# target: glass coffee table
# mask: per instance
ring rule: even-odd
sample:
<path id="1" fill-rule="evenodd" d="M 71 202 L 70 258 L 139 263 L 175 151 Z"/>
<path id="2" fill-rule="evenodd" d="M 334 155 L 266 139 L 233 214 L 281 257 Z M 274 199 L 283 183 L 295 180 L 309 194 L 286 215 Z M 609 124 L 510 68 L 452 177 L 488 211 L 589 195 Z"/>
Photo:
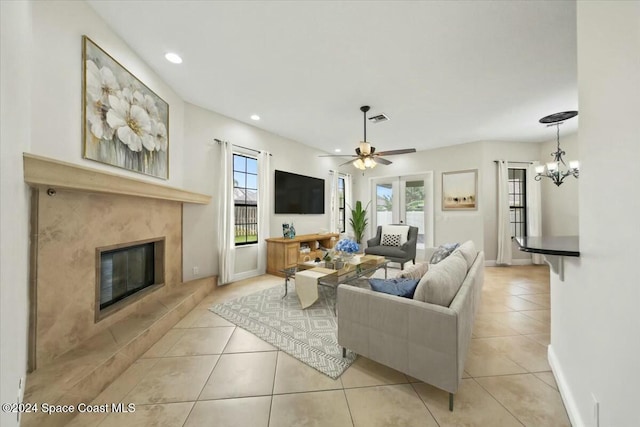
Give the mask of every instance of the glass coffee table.
<path id="1" fill-rule="evenodd" d="M 376 258 L 370 257 L 359 263 L 346 263 L 342 269 L 337 270 L 321 269 L 327 271 L 332 271 L 334 272 L 318 278 L 318 285 L 333 289 L 337 300 L 337 289 L 340 284 L 352 284 L 357 286 L 358 279 L 367 278 L 374 274 L 377 270 L 384 269 L 385 271 L 384 275 L 386 280 L 389 261 L 383 258 Z M 279 270 L 285 275 L 284 292 L 283 298 L 287 296 L 289 280 L 293 278 L 297 272 L 316 268 L 315 266 L 306 264 L 298 264 L 297 266 Z"/>

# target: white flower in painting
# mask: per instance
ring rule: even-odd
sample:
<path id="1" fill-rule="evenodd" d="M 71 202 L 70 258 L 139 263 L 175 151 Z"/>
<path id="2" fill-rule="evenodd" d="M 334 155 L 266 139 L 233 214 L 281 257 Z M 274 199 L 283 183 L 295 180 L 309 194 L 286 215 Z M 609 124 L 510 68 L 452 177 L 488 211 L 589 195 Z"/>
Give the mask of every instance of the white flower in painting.
<path id="1" fill-rule="evenodd" d="M 145 95 L 140 91 L 133 88 L 130 86 L 122 89 L 122 90 L 119 94 L 120 97 L 126 100 L 133 105 L 137 105 L 141 107 L 146 111 L 149 116 L 151 120 L 159 120 L 159 113 L 157 107 L 153 98 L 149 94 Z"/>
<path id="2" fill-rule="evenodd" d="M 158 120 L 159 118 L 159 112 L 154 99 L 149 95 L 147 94 L 148 95 L 144 95 L 144 99 L 140 105 L 142 106 L 152 119 Z"/>
<path id="3" fill-rule="evenodd" d="M 106 116 L 109 109 L 108 96 L 116 93 L 119 89 L 118 83 L 114 75 L 110 69 L 106 67 L 99 69 L 93 61 L 87 59 L 86 64 L 86 84 L 87 120 L 89 121 L 91 133 L 98 139 L 111 139 L 115 131 L 109 125 L 106 120 Z"/>
<path id="4" fill-rule="evenodd" d="M 166 151 L 168 142 L 167 135 L 167 130 L 165 126 L 162 122 L 158 121 L 152 121 L 152 134 L 155 140 L 155 147 L 157 151 Z"/>
<path id="5" fill-rule="evenodd" d="M 110 127 L 106 120 L 106 118 L 108 107 L 100 103 L 92 103 L 87 109 L 86 113 L 88 122 L 90 123 L 90 130 L 92 135 L 99 140 L 103 138 L 109 140 L 113 137 L 114 129 Z"/>
<path id="6" fill-rule="evenodd" d="M 87 59 L 86 64 L 87 75 L 86 78 L 87 93 L 95 100 L 102 99 L 106 102 L 109 95 L 114 95 L 120 88 L 120 87 L 111 69 L 105 66 L 99 69 L 93 61 Z"/>
<path id="7" fill-rule="evenodd" d="M 149 134 L 142 138 L 142 143 L 145 149 L 149 151 L 149 152 L 153 152 L 157 147 L 156 146 L 156 141 L 152 132 L 153 127 L 151 126 L 154 122 L 150 121 L 150 130 Z"/>
<path id="8" fill-rule="evenodd" d="M 139 91 L 135 90 L 130 87 L 126 87 L 118 94 L 120 98 L 126 100 L 129 104 L 141 106 L 144 102 L 144 95 Z"/>
<path id="9" fill-rule="evenodd" d="M 137 105 L 132 105 L 125 99 L 110 95 L 109 100 L 111 107 L 107 114 L 107 121 L 110 126 L 114 128 L 119 139 L 132 151 L 137 152 L 141 151 L 143 146 L 150 151 L 155 148 L 154 138 L 151 134 L 151 121 L 148 115 L 144 109 Z"/>

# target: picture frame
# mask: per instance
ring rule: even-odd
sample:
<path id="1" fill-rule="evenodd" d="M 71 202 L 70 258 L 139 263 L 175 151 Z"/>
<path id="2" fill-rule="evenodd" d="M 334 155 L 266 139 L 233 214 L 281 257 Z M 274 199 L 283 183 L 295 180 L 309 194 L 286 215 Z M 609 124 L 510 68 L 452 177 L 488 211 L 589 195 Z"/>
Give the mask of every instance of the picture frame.
<path id="1" fill-rule="evenodd" d="M 82 120 L 83 158 L 166 180 L 169 176 L 169 105 L 110 55 L 85 35 L 82 39 Z"/>
<path id="2" fill-rule="evenodd" d="M 465 211 L 478 209 L 478 199 L 477 195 L 478 183 L 478 169 L 472 169 L 468 170 L 462 170 L 442 173 L 442 211 Z"/>

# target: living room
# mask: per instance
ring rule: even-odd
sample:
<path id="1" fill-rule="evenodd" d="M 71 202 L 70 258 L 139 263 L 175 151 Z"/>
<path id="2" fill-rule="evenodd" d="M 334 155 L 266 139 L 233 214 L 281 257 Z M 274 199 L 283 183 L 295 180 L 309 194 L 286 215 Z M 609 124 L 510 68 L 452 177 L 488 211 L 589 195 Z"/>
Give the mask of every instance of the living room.
<path id="1" fill-rule="evenodd" d="M 2 402 L 13 402 L 21 379 L 26 375 L 29 315 L 29 189 L 23 180 L 22 155 L 28 153 L 214 197 L 210 204 L 185 204 L 182 213 L 182 279 L 186 281 L 220 275 L 217 238 L 219 145 L 213 140 L 219 138 L 250 149 L 269 151 L 272 170 L 281 170 L 330 180 L 330 173 L 344 160 L 318 157 L 334 149 L 323 150 L 289 139 L 188 102 L 150 68 L 128 41 L 124 39 L 86 2 L 2 2 Z M 557 357 L 556 379 L 562 378 L 562 399 L 573 425 L 596 425 L 593 420 L 593 400 L 598 401 L 601 425 L 632 426 L 640 421 L 632 405 L 638 398 L 634 380 L 640 380 L 640 372 L 635 361 L 640 353 L 639 343 L 624 337 L 640 329 L 640 316 L 634 308 L 639 296 L 630 275 L 637 250 L 619 250 L 633 246 L 639 231 L 632 224 L 637 203 L 638 170 L 619 169 L 618 161 L 638 156 L 638 97 L 628 96 L 640 84 L 637 62 L 626 62 L 631 53 L 639 51 L 637 31 L 638 2 L 599 4 L 576 4 L 577 52 L 567 53 L 577 58 L 577 104 L 561 106 L 580 111 L 579 133 L 561 131 L 561 143 L 569 158 L 581 161 L 581 176 L 558 187 L 547 181 L 541 186 L 543 235 L 580 235 L 580 259 L 566 261 L 564 282 L 551 287 L 551 345 Z M 548 154 L 555 150 L 555 131 L 548 130 L 549 136 L 534 143 L 485 140 L 421 151 L 393 158 L 393 165 L 378 167 L 363 174 L 350 166 L 338 169 L 352 176 L 351 202 L 372 200 L 371 182 L 379 178 L 432 172 L 432 237 L 434 245 L 470 238 L 484 251 L 490 266 L 497 256 L 497 178 L 495 160 L 504 159 L 513 162 L 548 161 Z M 166 182 L 82 159 L 81 106 L 81 39 L 87 35 L 170 105 L 169 149 L 170 173 Z M 440 209 L 442 172 L 478 169 L 478 211 L 448 212 Z M 329 213 L 320 217 L 309 215 L 270 215 L 270 237 L 279 235 L 282 223 L 291 219 L 300 235 L 330 229 Z M 257 246 L 239 247 L 233 281 L 250 277 L 261 271 Z M 368 100 L 355 99 L 343 108 L 353 114 L 355 132 L 361 133 L 359 106 Z M 15 425 L 13 414 L 2 414 L 2 425 Z M 379 141 L 378 127 L 369 126 L 371 141 Z M 514 251 L 516 262 L 526 263 L 530 256 Z M 393 141 L 393 148 L 405 148 L 403 141 Z M 532 126 L 538 125 L 538 117 L 531 117 Z M 372 105 L 378 111 L 387 105 Z"/>

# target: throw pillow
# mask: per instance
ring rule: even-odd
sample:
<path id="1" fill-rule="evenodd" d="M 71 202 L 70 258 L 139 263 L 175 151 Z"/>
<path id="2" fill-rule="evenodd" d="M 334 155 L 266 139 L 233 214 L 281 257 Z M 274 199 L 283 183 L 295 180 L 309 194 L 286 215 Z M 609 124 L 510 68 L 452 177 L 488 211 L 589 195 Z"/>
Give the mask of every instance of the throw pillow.
<path id="1" fill-rule="evenodd" d="M 459 252 L 455 252 L 438 264 L 432 265 L 420 281 L 415 291 L 414 299 L 447 307 L 451 304 L 466 276 L 467 272 L 467 264 L 465 259 Z"/>
<path id="2" fill-rule="evenodd" d="M 374 278 L 369 280 L 372 290 L 393 295 L 409 298 L 413 298 L 415 290 L 418 284 L 418 280 L 412 279 L 378 279 Z"/>
<path id="3" fill-rule="evenodd" d="M 471 268 L 472 265 L 476 258 L 477 254 L 473 241 L 469 240 L 457 247 L 455 251 L 460 252 L 466 260 L 467 264 L 467 269 Z"/>
<path id="4" fill-rule="evenodd" d="M 429 262 L 423 262 L 415 265 L 410 265 L 399 273 L 398 272 L 397 278 L 406 278 L 411 279 L 420 280 L 428 270 L 429 266 Z"/>
<path id="5" fill-rule="evenodd" d="M 390 234 L 400 234 L 400 242 L 398 246 L 400 246 L 407 242 L 409 230 L 409 226 L 405 225 L 382 225 L 381 228 L 381 235 Z"/>
<path id="6" fill-rule="evenodd" d="M 400 245 L 401 235 L 399 234 L 384 234 L 382 235 L 381 244 L 383 246 L 390 246 L 399 247 Z"/>
<path id="7" fill-rule="evenodd" d="M 459 245 L 459 243 L 449 243 L 451 244 L 446 244 L 439 246 L 433 254 L 429 262 L 431 264 L 436 264 L 449 256 Z"/>

